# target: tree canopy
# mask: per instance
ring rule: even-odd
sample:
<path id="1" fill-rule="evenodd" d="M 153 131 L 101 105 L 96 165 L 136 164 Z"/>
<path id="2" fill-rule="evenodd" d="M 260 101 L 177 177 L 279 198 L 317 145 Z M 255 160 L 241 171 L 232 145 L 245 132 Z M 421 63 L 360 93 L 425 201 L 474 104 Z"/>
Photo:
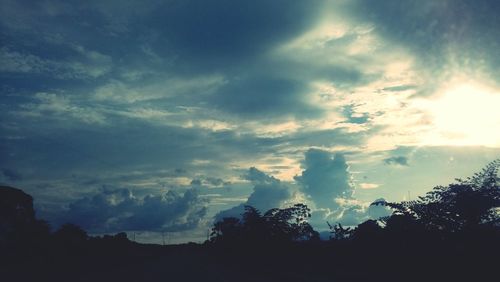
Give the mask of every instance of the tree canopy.
<path id="1" fill-rule="evenodd" d="M 396 221 L 400 222 L 405 218 L 414 220 L 429 230 L 453 232 L 464 231 L 474 229 L 481 227 L 498 227 L 500 223 L 500 190 L 498 172 L 500 165 L 500 160 L 496 160 L 487 165 L 481 172 L 475 174 L 471 177 L 464 179 L 456 179 L 456 183 L 453 183 L 446 186 L 437 186 L 431 191 L 416 200 L 397 203 L 380 202 L 372 203 L 376 205 L 382 204 L 390 207 L 394 209 L 394 213 L 392 217 L 388 218 L 388 223 L 394 224 Z"/>
<path id="2" fill-rule="evenodd" d="M 319 239 L 319 235 L 306 220 L 311 216 L 310 210 L 305 204 L 296 204 L 294 206 L 282 209 L 276 208 L 271 209 L 263 214 L 255 208 L 251 206 L 245 206 L 245 211 L 242 215 L 241 219 L 233 217 L 229 217 L 215 223 L 211 235 L 210 242 L 217 243 L 254 242 L 276 242 L 305 241 Z"/>

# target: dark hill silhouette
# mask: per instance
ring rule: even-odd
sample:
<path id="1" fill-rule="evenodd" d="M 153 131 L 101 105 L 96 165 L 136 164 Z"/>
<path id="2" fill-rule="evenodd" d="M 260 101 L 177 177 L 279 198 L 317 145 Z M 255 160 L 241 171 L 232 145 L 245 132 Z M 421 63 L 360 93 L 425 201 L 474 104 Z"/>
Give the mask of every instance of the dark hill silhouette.
<path id="1" fill-rule="evenodd" d="M 46 240 L 50 232 L 50 228 L 47 222 L 35 219 L 35 212 L 33 206 L 33 198 L 21 190 L 12 187 L 4 186 L 0 186 L 0 246 L 4 248 L 10 247 L 15 248 L 22 249 L 22 247 L 29 248 L 40 246 L 43 242 L 37 242 Z"/>
<path id="2" fill-rule="evenodd" d="M 22 226 L 32 224 L 35 220 L 35 212 L 33 208 L 33 198 L 29 195 L 23 192 L 22 190 L 6 186 L 0 186 L 0 240 L 5 238 L 8 234 L 16 229 L 22 228 Z"/>
<path id="3" fill-rule="evenodd" d="M 474 176 L 446 186 L 439 186 L 415 201 L 396 203 L 378 202 L 373 204 L 390 206 L 395 211 L 391 216 L 362 223 L 353 229 L 337 224 L 331 225 L 332 237 L 330 241 L 319 241 L 317 234 L 308 223 L 309 208 L 301 204 L 282 209 L 271 209 L 263 214 L 251 206 L 247 206 L 241 218 L 226 218 L 214 224 L 211 237 L 204 245 L 190 244 L 165 246 L 137 244 L 128 240 L 125 233 L 96 237 L 90 236 L 81 228 L 72 224 L 64 224 L 52 234 L 47 223 L 35 217 L 31 196 L 15 188 L 0 186 L 0 281 L 224 281 L 494 281 L 498 280 L 497 265 L 500 243 L 499 209 L 500 203 L 498 170 L 500 161 L 495 161 Z"/>

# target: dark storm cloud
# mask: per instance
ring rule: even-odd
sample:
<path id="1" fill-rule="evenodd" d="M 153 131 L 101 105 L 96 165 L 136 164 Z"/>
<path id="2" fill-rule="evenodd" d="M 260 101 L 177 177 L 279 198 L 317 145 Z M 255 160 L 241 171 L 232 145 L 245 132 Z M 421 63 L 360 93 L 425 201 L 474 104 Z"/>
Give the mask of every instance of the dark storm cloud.
<path id="1" fill-rule="evenodd" d="M 97 194 L 79 199 L 71 203 L 67 211 L 60 212 L 59 217 L 53 220 L 59 223 L 68 222 L 75 223 L 92 232 L 112 232 L 128 230 L 145 230 L 176 231 L 188 230 L 196 228 L 205 215 L 207 210 L 205 200 L 199 198 L 196 190 L 192 189 L 186 191 L 182 194 L 172 190 L 162 195 L 147 195 L 141 198 L 136 197 L 129 189 L 119 189 L 117 190 L 104 190 Z"/>
<path id="2" fill-rule="evenodd" d="M 211 160 L 210 165 L 204 168 L 206 173 L 214 173 L 209 177 L 202 179 L 203 183 L 213 186 L 220 186 L 220 177 L 228 170 L 223 165 L 246 154 L 249 160 L 256 159 L 273 151 L 269 140 L 262 140 L 251 135 L 243 136 L 210 132 L 197 129 L 187 129 L 174 127 L 154 126 L 146 123 L 129 121 L 123 126 L 115 125 L 112 130 L 106 127 L 71 129 L 46 130 L 42 132 L 33 128 L 29 135 L 21 139 L 2 139 L 2 165 L 18 168 L 22 171 L 29 171 L 30 177 L 45 179 L 48 177 L 65 178 L 75 173 L 79 178 L 73 180 L 79 183 L 86 181 L 80 177 L 98 178 L 102 183 L 131 181 L 139 179 L 188 176 L 199 169 L 192 161 L 199 159 Z M 155 171 L 176 168 L 187 169 L 189 173 L 165 175 L 165 173 Z M 131 171 L 144 171 L 144 174 L 130 174 Z"/>
<path id="3" fill-rule="evenodd" d="M 183 164 L 185 159 L 175 158 L 183 154 L 179 151 L 196 145 L 193 141 L 199 138 L 199 134 L 191 130 L 185 130 L 177 128 L 167 128 L 162 131 L 157 130 L 153 127 L 148 127 L 130 122 L 126 127 L 115 126 L 112 131 L 105 128 L 87 128 L 83 127 L 79 130 L 69 129 L 50 130 L 43 134 L 37 130 L 21 140 L 6 140 L 4 145 L 12 155 L 3 160 L 13 162 L 26 161 L 38 166 L 43 170 L 58 170 L 71 167 L 91 169 L 92 167 L 111 168 L 118 165 L 126 167 L 130 165 L 148 163 L 152 165 L 162 163 Z M 186 159 L 194 158 L 191 153 Z M 194 140 L 189 143 L 184 140 Z"/>
<path id="4" fill-rule="evenodd" d="M 307 104 L 307 89 L 301 82 L 281 79 L 274 79 L 266 77 L 253 77 L 248 79 L 237 79 L 230 82 L 219 90 L 211 101 L 221 110 L 246 116 L 269 117 L 284 116 L 296 116 L 300 117 L 307 116 L 318 116 L 321 110 Z"/>
<path id="5" fill-rule="evenodd" d="M 383 160 L 384 164 L 389 165 L 394 165 L 409 166 L 408 162 L 408 158 L 403 156 L 393 156 L 395 157 L 390 157 Z"/>
<path id="6" fill-rule="evenodd" d="M 136 91 L 147 98 L 147 89 L 137 87 L 142 84 L 154 84 L 160 81 L 167 81 L 174 75 L 188 80 L 198 75 L 230 74 L 229 83 L 210 97 L 200 97 L 200 89 L 189 89 L 185 95 L 177 88 L 172 89 L 169 83 L 151 90 L 156 98 L 162 92 L 177 92 L 178 98 L 165 104 L 180 103 L 188 106 L 201 104 L 226 112 L 255 118 L 283 116 L 317 116 L 320 110 L 305 103 L 306 82 L 276 76 L 281 70 L 264 71 L 269 65 L 265 53 L 277 45 L 302 33 L 314 22 L 322 0 L 313 5 L 304 2 L 290 3 L 286 1 L 255 1 L 245 3 L 223 0 L 213 1 L 172 1 L 166 2 L 152 1 L 145 3 L 134 1 L 80 4 L 51 1 L 31 5 L 9 1 L 5 2 L 5 10 L 19 17 L 5 16 L 1 22 L 5 28 L 6 41 L 9 45 L 1 49 L 0 57 L 2 61 L 3 81 L 14 88 L 27 87 L 41 91 L 68 86 L 64 80 L 83 80 L 72 84 L 78 86 L 81 94 L 91 91 L 90 85 L 106 86 L 112 81 Z M 130 100 L 127 89 L 119 89 L 113 102 Z M 31 83 L 23 87 L 22 79 L 29 76 Z"/>
<path id="7" fill-rule="evenodd" d="M 266 1 L 238 2 L 227 0 L 219 0 L 215 1 L 174 1 L 165 3 L 145 19 L 143 24 L 155 30 L 158 34 L 158 39 L 152 42 L 152 46 L 159 49 L 162 56 L 176 55 L 178 62 L 191 64 L 196 61 L 197 67 L 214 68 L 244 62 L 259 55 L 274 45 L 299 33 L 311 24 L 320 5 L 311 5 L 305 2 L 273 1 Z"/>
<path id="8" fill-rule="evenodd" d="M 75 42 L 104 54 L 112 54 L 117 60 L 118 66 L 131 65 L 145 65 L 136 54 L 144 53 L 143 59 L 154 59 L 153 69 L 175 67 L 178 73 L 196 73 L 213 70 L 240 68 L 239 64 L 260 56 L 275 45 L 298 34 L 310 26 L 315 20 L 316 15 L 321 6 L 303 2 L 292 2 L 281 0 L 271 2 L 262 0 L 247 2 L 237 2 L 228 0 L 204 1 L 89 1 L 84 4 L 78 1 L 22 1 L 3 1 L 1 23 L 9 32 L 3 33 L 4 42 L 11 42 L 17 48 L 23 46 L 22 54 L 31 55 L 42 60 L 56 61 L 71 57 L 71 49 L 64 45 L 70 45 Z M 36 46 L 31 43 L 37 41 Z"/>

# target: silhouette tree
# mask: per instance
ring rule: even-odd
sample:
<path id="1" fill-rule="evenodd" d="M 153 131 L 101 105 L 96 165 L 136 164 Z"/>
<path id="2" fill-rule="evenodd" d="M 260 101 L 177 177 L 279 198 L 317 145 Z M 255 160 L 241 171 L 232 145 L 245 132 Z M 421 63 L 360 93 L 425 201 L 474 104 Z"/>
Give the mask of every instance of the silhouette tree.
<path id="1" fill-rule="evenodd" d="M 498 212 L 500 205 L 500 190 L 498 172 L 500 165 L 500 160 L 496 160 L 487 165 L 482 171 L 464 180 L 460 179 L 456 179 L 456 183 L 449 184 L 448 186 L 438 186 L 417 200 L 398 203 L 377 202 L 372 204 L 377 205 L 382 204 L 390 207 L 394 209 L 394 213 L 392 217 L 399 216 L 399 220 L 404 218 L 408 224 L 410 218 L 412 218 L 429 230 L 452 232 L 477 229 L 481 226 L 494 226 L 498 227 L 500 222 L 500 216 Z M 394 227 L 394 218 L 392 224 Z"/>
<path id="2" fill-rule="evenodd" d="M 331 236 L 330 238 L 334 240 L 345 240 L 349 238 L 352 234 L 353 231 L 351 227 L 344 228 L 340 223 L 337 224 L 332 226 L 328 221 L 327 223 L 330 229 Z"/>
<path id="3" fill-rule="evenodd" d="M 241 221 L 237 218 L 231 217 L 227 217 L 215 223 L 212 229 L 210 236 L 210 242 L 217 243 L 231 243 L 237 241 L 241 237 L 242 233 L 242 226 Z"/>
<path id="4" fill-rule="evenodd" d="M 352 235 L 354 240 L 369 241 L 373 241 L 378 239 L 382 236 L 382 232 L 383 230 L 376 220 L 368 220 L 360 224 L 353 230 Z"/>
<path id="5" fill-rule="evenodd" d="M 54 236 L 58 242 L 67 245 L 71 245 L 75 246 L 84 244 L 89 238 L 87 234 L 83 229 L 76 225 L 70 223 L 66 223 L 61 226 L 54 234 Z"/>
<path id="6" fill-rule="evenodd" d="M 275 208 L 268 211 L 264 214 L 264 218 L 269 230 L 268 231 L 273 238 L 292 241 L 305 241 L 319 238 L 319 234 L 313 230 L 312 226 L 306 220 L 311 217 L 310 210 L 305 204 L 297 204 L 291 207 L 283 209 L 279 209 Z"/>
<path id="7" fill-rule="evenodd" d="M 306 220 L 310 217 L 310 210 L 305 204 L 297 204 L 291 207 L 283 209 L 276 208 L 269 210 L 263 215 L 255 208 L 251 206 L 245 206 L 245 211 L 242 215 L 241 220 L 233 217 L 225 218 L 221 221 L 215 223 L 211 235 L 210 242 L 239 242 L 243 241 L 248 242 L 285 242 L 314 240 L 319 238 L 319 235 Z"/>

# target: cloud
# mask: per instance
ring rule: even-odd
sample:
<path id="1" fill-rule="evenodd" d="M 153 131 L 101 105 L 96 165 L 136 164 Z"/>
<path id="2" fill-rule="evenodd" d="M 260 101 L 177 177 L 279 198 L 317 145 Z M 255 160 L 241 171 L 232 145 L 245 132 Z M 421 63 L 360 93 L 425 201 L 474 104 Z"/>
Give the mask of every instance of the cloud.
<path id="1" fill-rule="evenodd" d="M 354 108 L 356 107 L 353 105 L 348 105 L 343 108 L 343 113 L 346 117 L 348 122 L 353 123 L 361 124 L 366 123 L 369 119 L 369 115 L 366 113 L 355 113 Z"/>
<path id="2" fill-rule="evenodd" d="M 386 206 L 378 205 L 373 205 L 366 203 L 361 203 L 349 203 L 345 205 L 343 210 L 341 214 L 336 217 L 336 221 L 344 225 L 348 225 L 352 226 L 357 225 L 369 219 L 376 220 L 380 219 L 382 217 L 388 216 L 392 214 L 392 210 Z M 384 201 L 386 200 L 381 198 L 372 202 Z"/>
<path id="3" fill-rule="evenodd" d="M 193 179 L 190 184 L 196 186 L 200 186 L 202 183 L 200 179 Z"/>
<path id="4" fill-rule="evenodd" d="M 370 219 L 378 219 L 382 217 L 388 216 L 392 214 L 392 210 L 389 207 L 381 205 L 373 205 L 369 204 L 371 205 L 367 208 L 367 214 Z M 385 202 L 386 201 L 384 198 L 380 198 L 375 200 L 371 203 L 381 202 Z"/>
<path id="5" fill-rule="evenodd" d="M 307 99 L 307 90 L 306 85 L 299 81 L 267 77 L 261 77 L 255 75 L 250 78 L 236 79 L 230 81 L 214 94 L 209 101 L 215 105 L 219 110 L 244 116 L 251 116 L 255 118 L 287 116 L 296 116 L 300 117 L 315 116 L 321 116 L 321 109 L 308 104 Z"/>
<path id="6" fill-rule="evenodd" d="M 280 180 L 268 175 L 252 166 L 243 177 L 244 179 L 249 180 L 253 185 L 254 183 L 253 191 L 248 198 L 246 202 L 227 210 L 220 211 L 215 217 L 215 222 L 225 217 L 239 217 L 244 211 L 244 206 L 249 205 L 254 207 L 263 212 L 273 208 L 280 208 L 288 202 L 292 200 L 294 193 L 291 188 L 281 183 Z"/>
<path id="7" fill-rule="evenodd" d="M 251 182 L 256 185 L 263 184 L 271 184 L 280 183 L 280 180 L 268 175 L 254 167 L 251 167 L 246 174 L 242 176 L 242 178 Z"/>
<path id="8" fill-rule="evenodd" d="M 353 226 L 358 224 L 366 220 L 367 218 L 366 214 L 366 210 L 364 206 L 359 204 L 354 204 L 346 206 L 345 206 L 339 214 L 332 218 L 333 219 L 337 222 L 342 224 L 346 226 Z"/>
<path id="9" fill-rule="evenodd" d="M 362 189 L 375 189 L 379 187 L 381 185 L 374 183 L 359 183 L 359 187 Z"/>
<path id="10" fill-rule="evenodd" d="M 36 56 L 28 54 L 22 54 L 18 52 L 9 50 L 7 47 L 2 47 L 0 50 L 0 71 L 3 72 L 22 73 L 35 72 L 39 72 L 43 71 L 47 68 L 46 64 L 48 64 L 40 58 Z"/>
<path id="11" fill-rule="evenodd" d="M 441 80 L 447 80 L 457 71 L 466 72 L 471 76 L 479 76 L 479 78 L 494 77 L 499 73 L 499 59 L 497 55 L 499 44 L 498 40 L 500 33 L 496 27 L 500 24 L 499 19 L 494 11 L 500 8 L 499 3 L 493 0 L 481 1 L 481 2 L 465 0 L 450 1 L 412 0 L 403 2 L 393 1 L 384 1 L 376 4 L 372 1 L 362 0 L 351 6 L 350 14 L 353 19 L 372 22 L 377 28 L 377 33 L 388 42 L 401 46 L 413 53 L 419 58 L 416 62 L 420 76 L 424 78 L 425 84 L 419 87 L 418 94 L 425 96 L 433 94 L 435 86 L 440 84 Z"/>
<path id="12" fill-rule="evenodd" d="M 171 190 L 162 195 L 147 195 L 141 198 L 134 195 L 130 190 L 126 189 L 108 190 L 105 189 L 96 194 L 79 199 L 69 204 L 68 210 L 63 212 L 56 221 L 60 223 L 64 221 L 74 223 L 92 232 L 112 232 L 128 230 L 171 231 L 179 231 L 195 229 L 207 213 L 206 200 L 199 198 L 196 189 L 191 189 L 187 190 L 182 194 L 178 192 Z"/>
<path id="13" fill-rule="evenodd" d="M 6 180 L 11 181 L 18 181 L 23 179 L 23 177 L 18 171 L 11 169 L 7 168 L 4 168 L 0 169 L 1 174 L 5 177 Z"/>
<path id="14" fill-rule="evenodd" d="M 67 119 L 70 118 L 77 121 L 89 124 L 104 124 L 106 119 L 102 112 L 95 108 L 79 105 L 73 102 L 70 96 L 52 93 L 39 92 L 34 95 L 34 100 L 32 103 L 20 104 L 20 110 L 13 111 L 16 115 L 30 118 L 36 118 L 55 119 L 67 123 Z"/>
<path id="15" fill-rule="evenodd" d="M 389 165 L 396 165 L 405 166 L 409 166 L 408 162 L 408 158 L 403 156 L 393 156 L 395 157 L 390 157 L 383 160 L 384 164 Z"/>
<path id="16" fill-rule="evenodd" d="M 392 210 L 388 207 L 379 205 L 373 206 L 370 203 L 356 200 L 336 200 L 339 207 L 335 210 L 325 209 L 317 209 L 312 212 L 311 222 L 313 226 L 319 230 L 325 229 L 327 220 L 331 225 L 339 223 L 346 226 L 355 226 L 369 219 L 376 220 L 380 219 L 382 217 L 388 216 L 392 214 Z M 384 200 L 383 197 L 372 202 Z"/>
<path id="17" fill-rule="evenodd" d="M 191 185 L 200 186 L 205 185 L 203 186 L 212 187 L 222 187 L 225 185 L 231 184 L 229 183 L 231 182 L 227 182 L 220 178 L 207 176 L 198 176 L 197 178 L 193 179 L 192 178 Z"/>
<path id="18" fill-rule="evenodd" d="M 143 85 L 136 82 L 126 82 L 119 80 L 113 79 L 95 89 L 93 97 L 96 101 L 103 102 L 103 101 L 112 102 L 119 104 L 130 104 L 155 100 L 159 100 L 170 99 L 174 97 L 181 98 L 185 95 L 189 96 L 193 93 L 200 95 L 206 95 L 213 92 L 226 83 L 224 77 L 217 75 L 198 76 L 188 77 L 172 77 L 172 75 L 158 74 L 146 80 L 149 82 Z"/>
<path id="19" fill-rule="evenodd" d="M 225 0 L 216 0 L 209 3 L 202 1 L 191 1 L 176 5 L 164 4 L 141 20 L 142 24 L 160 27 L 159 31 L 160 35 L 151 47 L 158 47 L 161 56 L 168 56 L 174 51 L 177 55 L 177 60 L 184 63 L 183 65 L 196 63 L 198 68 L 208 69 L 219 68 L 237 63 L 248 62 L 249 59 L 257 57 L 263 53 L 269 48 L 280 41 L 290 37 L 310 25 L 315 19 L 315 12 L 321 7 L 304 3 L 292 3 L 280 0 L 271 2 L 267 1 L 254 1 L 250 4 L 243 4 Z"/>
<path id="20" fill-rule="evenodd" d="M 77 45 L 70 48 L 76 55 L 76 59 L 66 59 L 62 58 L 58 60 L 44 58 L 33 54 L 10 50 L 7 46 L 0 49 L 0 72 L 9 73 L 41 74 L 59 79 L 93 79 L 98 78 L 108 73 L 111 69 L 112 65 L 112 58 L 96 51 L 88 50 L 81 46 Z"/>
<path id="21" fill-rule="evenodd" d="M 302 186 L 302 190 L 305 194 L 309 195 L 317 207 L 328 208 L 334 208 L 337 206 L 334 200 L 337 198 L 348 199 L 352 199 L 354 192 L 354 187 L 348 165 L 343 155 L 338 153 L 333 156 L 330 152 L 317 149 L 309 149 L 305 154 L 305 159 L 303 163 L 304 170 L 300 176 L 295 177 L 295 180 Z"/>
<path id="22" fill-rule="evenodd" d="M 364 209 L 354 198 L 354 186 L 347 162 L 341 153 L 333 154 L 327 151 L 316 149 L 309 149 L 305 154 L 305 158 L 302 164 L 303 170 L 300 176 L 295 176 L 295 179 L 301 188 L 301 192 L 308 196 L 308 200 L 313 204 L 312 215 L 310 222 L 313 226 L 319 230 L 326 228 L 326 221 L 334 223 L 338 222 L 351 224 L 364 216 Z"/>
<path id="23" fill-rule="evenodd" d="M 314 205 L 311 221 L 312 225 L 320 230 L 326 228 L 325 222 L 327 221 L 333 224 L 340 223 L 346 225 L 356 225 L 368 219 L 377 219 L 383 216 L 389 215 L 391 211 L 387 207 L 372 206 L 367 202 L 356 199 L 354 195 L 355 187 L 353 182 L 353 178 L 349 170 L 349 166 L 341 153 L 332 154 L 331 152 L 315 149 L 309 149 L 305 154 L 305 159 L 303 162 L 303 170 L 301 175 L 294 178 L 301 187 L 301 191 L 310 197 L 308 198 Z M 377 188 L 379 184 L 367 183 L 361 183 L 361 189 L 370 189 Z"/>
<path id="24" fill-rule="evenodd" d="M 388 215 L 392 212 L 386 207 L 378 206 L 371 206 L 369 202 L 358 200 L 354 197 L 354 186 L 348 164 L 341 153 L 334 154 L 327 151 L 316 149 L 306 151 L 303 163 L 303 170 L 300 176 L 294 177 L 300 187 L 299 191 L 283 184 L 280 180 L 252 167 L 242 176 L 254 185 L 253 191 L 245 203 L 219 212 L 214 219 L 219 220 L 225 217 L 239 217 L 244 211 L 244 205 L 251 205 L 264 212 L 273 207 L 280 207 L 296 201 L 312 205 L 312 217 L 310 221 L 313 226 L 319 230 L 326 229 L 326 221 L 348 225 L 356 225 L 368 219 L 376 219 Z M 363 183 L 374 189 L 377 184 Z"/>
<path id="25" fill-rule="evenodd" d="M 403 146 L 416 147 L 430 145 L 424 133 L 446 133 L 432 130 L 434 120 L 426 110 L 415 106 L 415 100 L 438 92 L 438 86 L 459 70 L 482 83 L 484 77 L 496 84 L 500 64 L 497 2 L 409 0 L 404 3 L 391 0 L 378 2 L 361 0 L 351 1 L 273 1 L 259 0 L 243 4 L 228 0 L 202 1 L 148 1 L 147 5 L 138 0 L 77 2 L 4 0 L 0 12 L 0 25 L 4 46 L 0 47 L 1 100 L 0 105 L 0 167 L 15 168 L 24 173 L 18 184 L 32 191 L 40 202 L 56 205 L 77 198 L 105 184 L 115 187 L 141 187 L 133 193 L 157 193 L 159 187 L 177 189 L 199 184 L 200 189 L 220 192 L 223 205 L 214 205 L 213 213 L 241 202 L 252 202 L 266 208 L 303 194 L 321 217 L 317 223 L 323 225 L 325 219 L 351 221 L 367 217 L 368 201 L 380 196 L 399 201 L 406 192 L 395 189 L 403 183 L 414 193 L 437 183 L 444 183 L 456 172 L 434 155 L 428 162 L 406 151 L 385 152 Z M 408 182 L 399 175 L 387 176 L 394 172 L 392 165 L 405 165 L 396 159 L 381 162 L 381 158 L 411 156 L 411 167 L 432 176 Z M 358 180 L 356 196 L 344 161 L 325 151 L 345 152 L 355 176 L 363 174 L 370 180 Z M 310 148 L 322 148 L 327 158 L 308 153 L 300 168 L 303 155 Z M 239 178 L 242 170 L 252 166 L 261 170 L 247 171 L 244 179 Z M 484 161 L 499 149 L 480 154 Z M 460 169 L 460 175 L 468 175 L 470 164 Z M 445 160 L 460 153 L 439 155 Z M 175 168 L 184 171 L 175 175 Z"/>

